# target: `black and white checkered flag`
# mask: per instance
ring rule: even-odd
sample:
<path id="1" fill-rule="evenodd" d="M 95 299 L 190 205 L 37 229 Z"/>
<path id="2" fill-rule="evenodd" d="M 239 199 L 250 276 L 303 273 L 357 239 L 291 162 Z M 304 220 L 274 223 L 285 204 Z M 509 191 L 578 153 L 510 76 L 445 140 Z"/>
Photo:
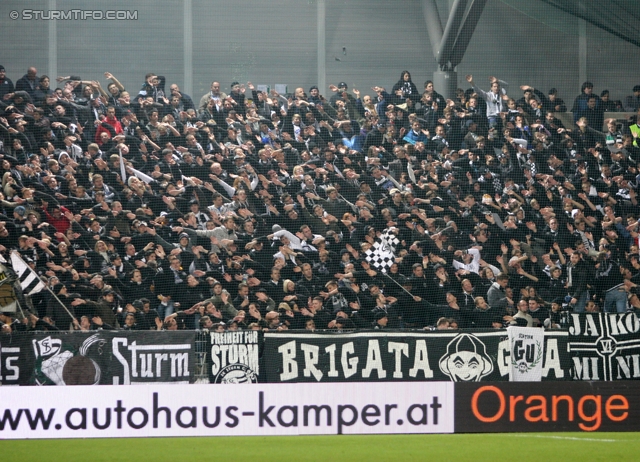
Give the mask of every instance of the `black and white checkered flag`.
<path id="1" fill-rule="evenodd" d="M 373 266 L 381 272 L 386 273 L 389 267 L 394 263 L 396 246 L 400 242 L 396 235 L 387 228 L 377 240 L 376 240 L 371 248 L 365 252 L 365 259 Z"/>

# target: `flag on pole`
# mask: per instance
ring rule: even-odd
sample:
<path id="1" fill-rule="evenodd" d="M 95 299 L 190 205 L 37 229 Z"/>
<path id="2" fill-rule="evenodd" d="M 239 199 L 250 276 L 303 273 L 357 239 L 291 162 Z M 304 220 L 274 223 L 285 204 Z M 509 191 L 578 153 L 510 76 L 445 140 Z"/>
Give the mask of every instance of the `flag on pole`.
<path id="1" fill-rule="evenodd" d="M 127 176 L 126 175 L 126 171 L 124 162 L 122 152 L 123 151 L 119 150 L 119 160 L 120 166 L 121 178 L 122 182 L 126 184 L 126 180 Z"/>
<path id="2" fill-rule="evenodd" d="M 388 228 L 384 230 L 381 236 L 377 238 L 372 247 L 365 252 L 365 258 L 367 262 L 381 272 L 386 273 L 395 260 L 395 249 L 400 241 L 395 233 Z"/>
<path id="3" fill-rule="evenodd" d="M 140 171 L 133 168 L 131 168 L 131 170 L 136 177 L 142 181 L 143 181 L 148 184 L 154 181 L 154 179 Z"/>
<path id="4" fill-rule="evenodd" d="M 4 264 L 0 263 L 0 311 L 5 312 L 16 312 L 17 308 L 16 295 L 14 289 L 15 278 L 11 277 L 7 267 Z"/>
<path id="5" fill-rule="evenodd" d="M 25 295 L 33 295 L 45 289 L 45 285 L 42 281 L 37 273 L 30 268 L 26 262 L 24 262 L 17 252 L 13 251 L 11 254 L 11 260 L 12 266 L 19 278 L 21 287 Z"/>

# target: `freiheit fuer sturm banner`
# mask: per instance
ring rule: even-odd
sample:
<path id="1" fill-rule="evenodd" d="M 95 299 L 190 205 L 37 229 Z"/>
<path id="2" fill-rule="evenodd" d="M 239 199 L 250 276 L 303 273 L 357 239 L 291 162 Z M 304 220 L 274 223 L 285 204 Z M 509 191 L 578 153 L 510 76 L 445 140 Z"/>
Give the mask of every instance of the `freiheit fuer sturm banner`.
<path id="1" fill-rule="evenodd" d="M 405 381 L 452 381 L 457 382 L 508 381 L 512 362 L 509 338 L 505 331 L 488 331 L 467 332 L 451 331 L 415 333 L 389 332 L 366 332 L 347 334 L 311 334 L 265 333 L 263 358 L 267 367 L 265 373 L 267 382 L 276 382 Z M 567 332 L 544 332 L 544 355 L 539 358 L 535 354 L 532 361 L 540 361 L 542 380 L 570 380 L 571 362 L 567 352 Z"/>
<path id="2" fill-rule="evenodd" d="M 194 354 L 195 332 L 127 332 L 102 330 L 91 332 L 19 333 L 8 336 L 0 336 L 0 376 L 4 385 L 122 385 L 159 382 L 194 383 Z"/>
<path id="3" fill-rule="evenodd" d="M 208 358 L 209 382 L 214 383 L 227 383 L 231 384 L 250 383 L 257 383 L 260 375 L 260 351 L 262 343 L 262 332 L 248 330 L 243 331 L 213 332 L 209 333 L 210 343 L 210 354 Z"/>

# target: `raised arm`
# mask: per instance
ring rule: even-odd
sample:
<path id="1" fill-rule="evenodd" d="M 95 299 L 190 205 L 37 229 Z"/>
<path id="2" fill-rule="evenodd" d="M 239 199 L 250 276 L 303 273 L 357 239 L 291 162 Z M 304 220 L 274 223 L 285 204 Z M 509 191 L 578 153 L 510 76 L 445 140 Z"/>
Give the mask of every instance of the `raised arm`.
<path id="1" fill-rule="evenodd" d="M 104 74 L 106 78 L 112 81 L 121 92 L 126 90 L 125 89 L 125 88 L 114 75 L 108 72 L 105 72 Z"/>

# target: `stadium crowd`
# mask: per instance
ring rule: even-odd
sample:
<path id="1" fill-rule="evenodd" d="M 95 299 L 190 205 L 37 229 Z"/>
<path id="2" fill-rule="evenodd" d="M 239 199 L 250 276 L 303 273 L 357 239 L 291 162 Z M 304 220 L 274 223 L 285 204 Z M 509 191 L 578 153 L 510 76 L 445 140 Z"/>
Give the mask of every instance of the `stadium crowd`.
<path id="1" fill-rule="evenodd" d="M 604 311 L 620 313 L 639 309 L 638 192 L 640 153 L 640 85 L 622 102 L 611 101 L 606 90 L 597 97 L 592 83 L 585 82 L 571 109 L 576 124 L 565 127 L 555 114 L 569 109 L 554 88 L 546 93 L 525 84 L 514 90 L 494 76 L 484 85 L 467 76 L 468 90 L 459 89 L 454 100 L 445 100 L 428 80 L 420 90 L 407 70 L 391 88 L 373 87 L 369 96 L 340 82 L 326 99 L 316 86 L 284 95 L 233 82 L 227 95 L 216 80 L 208 92 L 195 100 L 157 74 L 148 73 L 142 87 L 128 90 L 108 71 L 106 91 L 98 81 L 69 75 L 52 80 L 31 67 L 14 85 L 0 65 L 0 168 L 2 172 L 0 252 L 8 262 L 14 249 L 51 289 L 32 294 L 16 313 L 1 313 L 2 330 L 168 329 L 270 329 L 501 328 L 512 325 L 564 328 L 569 313 Z M 624 124 L 606 115 L 621 109 L 639 114 Z"/>

